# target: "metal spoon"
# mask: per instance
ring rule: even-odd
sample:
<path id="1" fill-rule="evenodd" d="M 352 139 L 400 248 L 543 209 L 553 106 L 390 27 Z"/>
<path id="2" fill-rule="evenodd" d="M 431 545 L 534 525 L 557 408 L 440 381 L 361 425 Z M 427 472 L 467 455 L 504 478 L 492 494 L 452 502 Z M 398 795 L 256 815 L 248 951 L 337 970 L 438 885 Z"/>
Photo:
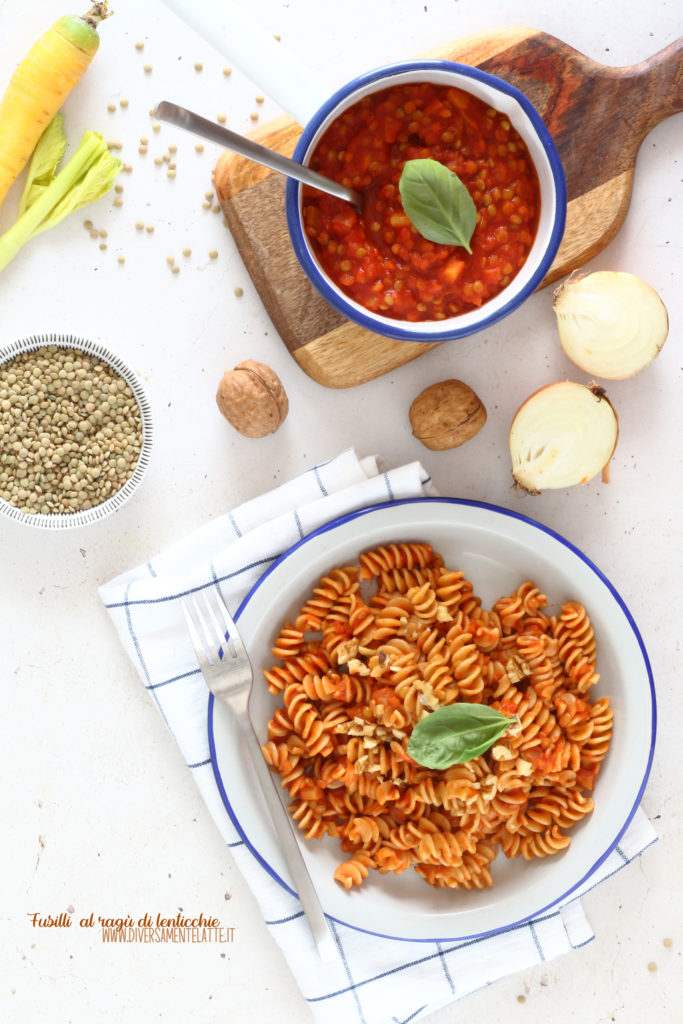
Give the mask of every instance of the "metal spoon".
<path id="1" fill-rule="evenodd" d="M 316 172 L 297 162 L 232 131 L 214 123 L 187 109 L 163 100 L 155 107 L 154 114 L 158 120 L 165 121 L 192 132 L 235 152 L 257 163 L 296 179 L 317 189 L 348 201 L 362 212 L 363 206 L 363 197 L 360 193 Z"/>

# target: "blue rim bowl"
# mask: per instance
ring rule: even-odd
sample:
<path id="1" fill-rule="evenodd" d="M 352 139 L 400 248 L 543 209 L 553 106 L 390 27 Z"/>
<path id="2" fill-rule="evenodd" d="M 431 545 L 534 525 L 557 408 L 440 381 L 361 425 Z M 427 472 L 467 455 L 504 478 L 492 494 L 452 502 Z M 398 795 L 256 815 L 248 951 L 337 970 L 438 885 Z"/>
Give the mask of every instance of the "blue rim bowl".
<path id="1" fill-rule="evenodd" d="M 278 625 L 296 611 L 317 581 L 335 565 L 352 564 L 360 550 L 405 539 L 428 541 L 472 580 L 485 605 L 526 577 L 542 584 L 554 605 L 577 599 L 588 607 L 598 643 L 599 696 L 608 696 L 615 710 L 615 727 L 609 752 L 596 783 L 594 812 L 571 830 L 572 843 L 564 853 L 532 862 L 502 856 L 496 859 L 494 885 L 486 891 L 436 890 L 409 874 L 374 877 L 360 900 L 334 882 L 332 872 L 342 856 L 334 839 L 302 845 L 327 916 L 340 923 L 371 934 L 409 941 L 466 941 L 559 913 L 558 907 L 630 861 L 619 843 L 640 805 L 652 765 L 657 725 L 655 682 L 645 645 L 629 609 L 611 581 L 578 547 L 545 525 L 510 509 L 482 502 L 448 497 L 401 498 L 353 510 L 314 529 L 273 561 L 245 597 L 235 615 L 257 676 L 272 663 L 271 646 Z M 225 807 L 242 841 L 272 878 L 292 894 L 294 890 L 265 806 L 259 811 L 258 783 L 250 781 L 238 737 L 238 728 L 226 705 L 208 698 L 208 738 L 215 780 Z M 248 710 L 258 735 L 265 738 L 267 722 L 278 702 L 263 685 L 254 687 Z M 211 584 L 219 587 L 225 577 L 218 575 Z"/>
<path id="2" fill-rule="evenodd" d="M 286 214 L 289 233 L 298 261 L 311 282 L 324 298 L 345 318 L 374 333 L 399 340 L 430 343 L 464 337 L 485 329 L 508 315 L 525 301 L 540 285 L 552 264 L 564 232 L 567 201 L 565 177 L 557 149 L 540 115 L 525 95 L 505 81 L 473 67 L 448 61 L 425 59 L 383 66 L 359 76 L 335 92 L 318 110 L 304 129 L 294 152 L 294 160 L 306 164 L 327 127 L 346 109 L 367 95 L 393 85 L 428 81 L 457 87 L 471 93 L 507 116 L 526 143 L 538 175 L 541 193 L 541 210 L 536 238 L 526 263 L 506 288 L 479 308 L 444 320 L 409 323 L 371 312 L 350 298 L 332 282 L 316 258 L 305 233 L 301 214 L 303 186 L 294 179 L 288 179 L 286 189 Z"/>

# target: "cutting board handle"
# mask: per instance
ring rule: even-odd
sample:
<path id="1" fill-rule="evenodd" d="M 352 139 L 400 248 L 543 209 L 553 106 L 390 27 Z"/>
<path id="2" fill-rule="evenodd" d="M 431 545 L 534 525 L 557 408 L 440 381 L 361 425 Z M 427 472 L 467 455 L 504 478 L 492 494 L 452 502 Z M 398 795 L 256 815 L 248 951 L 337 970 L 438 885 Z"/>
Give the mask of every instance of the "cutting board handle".
<path id="1" fill-rule="evenodd" d="M 644 115 L 641 127 L 643 136 L 664 119 L 683 110 L 683 37 L 681 37 L 650 58 L 623 70 L 625 74 L 632 76 L 632 84 L 642 91 Z"/>

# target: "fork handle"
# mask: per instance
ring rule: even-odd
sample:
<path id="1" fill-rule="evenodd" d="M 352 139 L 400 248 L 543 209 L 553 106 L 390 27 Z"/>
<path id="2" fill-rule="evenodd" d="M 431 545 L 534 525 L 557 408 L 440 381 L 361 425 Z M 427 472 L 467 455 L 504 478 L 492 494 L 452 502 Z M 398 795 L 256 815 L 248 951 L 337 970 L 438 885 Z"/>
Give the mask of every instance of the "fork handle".
<path id="1" fill-rule="evenodd" d="M 238 717 L 253 765 L 299 898 L 321 960 L 331 962 L 336 954 L 336 946 L 323 910 L 287 813 L 280 800 L 273 776 L 263 756 L 257 737 L 247 714 Z"/>

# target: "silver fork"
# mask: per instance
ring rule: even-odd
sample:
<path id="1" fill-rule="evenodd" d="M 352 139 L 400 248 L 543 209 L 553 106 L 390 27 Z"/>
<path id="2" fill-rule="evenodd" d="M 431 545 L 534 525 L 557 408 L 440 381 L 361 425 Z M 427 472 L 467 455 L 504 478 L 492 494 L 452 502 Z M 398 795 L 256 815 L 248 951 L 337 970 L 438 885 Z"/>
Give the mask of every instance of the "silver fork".
<path id="1" fill-rule="evenodd" d="M 321 959 L 329 963 L 335 955 L 335 944 L 326 918 L 294 833 L 292 824 L 278 796 L 275 780 L 264 758 L 248 713 L 248 702 L 253 680 L 253 671 L 248 654 L 235 625 L 218 591 L 214 589 L 203 594 L 204 612 L 195 596 L 181 603 L 202 674 L 211 693 L 230 707 L 242 732 L 286 861 Z"/>

